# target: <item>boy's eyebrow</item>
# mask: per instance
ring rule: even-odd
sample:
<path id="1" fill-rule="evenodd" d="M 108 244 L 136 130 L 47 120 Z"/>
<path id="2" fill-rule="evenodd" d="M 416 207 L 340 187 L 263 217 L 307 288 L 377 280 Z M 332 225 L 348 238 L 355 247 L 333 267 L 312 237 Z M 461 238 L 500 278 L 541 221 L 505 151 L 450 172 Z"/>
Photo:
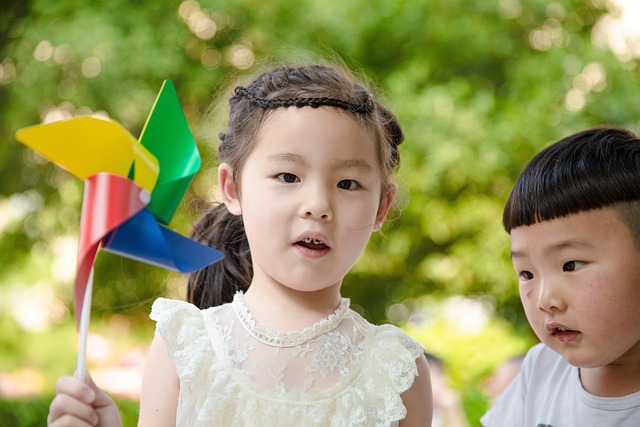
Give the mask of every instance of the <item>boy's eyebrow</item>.
<path id="1" fill-rule="evenodd" d="M 573 239 L 562 241 L 553 244 L 547 247 L 546 250 L 547 253 L 552 252 L 557 252 L 565 249 L 578 248 L 585 248 L 589 249 L 594 247 L 593 245 L 583 240 Z M 511 259 L 516 258 L 521 258 L 526 257 L 526 252 L 515 250 L 511 250 Z"/>

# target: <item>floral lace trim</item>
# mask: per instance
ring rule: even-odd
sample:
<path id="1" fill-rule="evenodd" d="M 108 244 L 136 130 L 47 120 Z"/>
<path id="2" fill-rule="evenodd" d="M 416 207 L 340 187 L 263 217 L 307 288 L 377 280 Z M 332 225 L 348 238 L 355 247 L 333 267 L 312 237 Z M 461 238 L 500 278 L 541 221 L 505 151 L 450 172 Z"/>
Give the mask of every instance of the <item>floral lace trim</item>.
<path id="1" fill-rule="evenodd" d="M 242 292 L 239 292 L 235 294 L 232 306 L 242 325 L 252 337 L 267 345 L 283 348 L 299 346 L 315 338 L 336 328 L 341 322 L 348 311 L 350 304 L 350 300 L 346 298 L 342 298 L 340 305 L 334 312 L 312 325 L 305 328 L 301 331 L 287 332 L 270 331 L 257 324 L 244 304 Z"/>

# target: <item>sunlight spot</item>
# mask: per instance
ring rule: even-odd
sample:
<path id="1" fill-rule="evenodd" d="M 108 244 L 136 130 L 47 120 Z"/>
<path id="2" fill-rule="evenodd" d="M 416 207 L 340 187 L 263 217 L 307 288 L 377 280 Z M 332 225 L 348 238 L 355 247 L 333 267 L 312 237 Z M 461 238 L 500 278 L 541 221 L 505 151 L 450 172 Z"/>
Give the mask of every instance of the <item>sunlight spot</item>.
<path id="1" fill-rule="evenodd" d="M 529 38 L 530 45 L 535 49 L 541 51 L 545 51 L 562 44 L 563 31 L 559 22 L 555 19 L 547 19 L 544 24 L 531 32 Z"/>
<path id="2" fill-rule="evenodd" d="M 215 37 L 218 30 L 218 26 L 215 21 L 211 17 L 207 11 L 201 9 L 200 4 L 196 1 L 188 0 L 181 3 L 178 9 L 178 13 L 181 18 L 187 25 L 192 33 L 202 40 L 210 40 Z"/>
<path id="3" fill-rule="evenodd" d="M 75 237 L 67 236 L 58 238 L 52 243 L 53 262 L 51 267 L 53 277 L 57 280 L 64 282 L 72 282 L 75 276 L 75 270 L 77 251 L 77 238 Z"/>
<path id="4" fill-rule="evenodd" d="M 209 48 L 202 51 L 200 56 L 200 60 L 204 68 L 211 70 L 216 68 L 221 65 L 222 59 L 222 55 L 218 50 Z"/>
<path id="5" fill-rule="evenodd" d="M 586 94 L 582 91 L 576 88 L 571 88 L 565 97 L 565 106 L 569 111 L 578 112 L 583 108 L 586 103 Z"/>
<path id="6" fill-rule="evenodd" d="M 30 332 L 42 332 L 48 330 L 51 324 L 63 317 L 66 313 L 66 306 L 53 292 L 49 283 L 40 282 L 37 285 L 28 287 L 19 287 L 9 296 L 13 317 L 17 324 L 24 330 Z"/>
<path id="7" fill-rule="evenodd" d="M 251 45 L 245 42 L 247 44 L 238 44 L 231 46 L 227 52 L 226 57 L 227 60 L 230 64 L 239 69 L 248 69 L 253 65 L 254 61 L 254 54 Z"/>
<path id="8" fill-rule="evenodd" d="M 490 319 L 490 313 L 485 305 L 481 300 L 462 296 L 453 296 L 444 301 L 444 314 L 460 332 L 467 334 L 474 334 L 480 332 L 486 326 Z"/>
<path id="9" fill-rule="evenodd" d="M 50 123 L 70 118 L 73 116 L 71 112 L 64 108 L 58 107 L 54 107 L 45 112 L 42 120 L 43 124 Z"/>
<path id="10" fill-rule="evenodd" d="M 499 11 L 502 16 L 507 19 L 515 19 L 519 17 L 522 13 L 522 6 L 518 0 L 499 0 Z"/>
<path id="11" fill-rule="evenodd" d="M 53 54 L 53 58 L 56 64 L 62 65 L 68 63 L 72 60 L 73 54 L 73 50 L 70 45 L 65 43 L 55 48 Z"/>
<path id="12" fill-rule="evenodd" d="M 593 41 L 597 46 L 609 48 L 621 61 L 629 61 L 640 56 L 640 3 L 636 0 L 612 0 L 608 3 L 612 7 L 609 13 L 605 14 L 596 24 L 593 29 L 592 36 Z"/>
<path id="13" fill-rule="evenodd" d="M 0 84 L 4 85 L 12 83 L 15 79 L 16 75 L 16 69 L 14 63 L 9 59 L 5 59 L 0 65 Z"/>
<path id="14" fill-rule="evenodd" d="M 0 198 L 0 234 L 8 230 L 11 230 L 21 224 L 26 214 L 33 212 L 40 208 L 43 203 L 42 197 L 36 191 L 29 191 L 22 193 L 16 193 L 7 198 Z"/>
<path id="15" fill-rule="evenodd" d="M 101 70 L 101 61 L 97 57 L 94 56 L 87 58 L 83 61 L 82 66 L 82 72 L 85 77 L 90 78 L 95 78 L 100 74 Z"/>
<path id="16" fill-rule="evenodd" d="M 35 59 L 40 62 L 46 61 L 52 57 L 54 50 L 53 46 L 50 41 L 46 40 L 42 40 L 36 47 L 33 54 L 34 58 Z"/>

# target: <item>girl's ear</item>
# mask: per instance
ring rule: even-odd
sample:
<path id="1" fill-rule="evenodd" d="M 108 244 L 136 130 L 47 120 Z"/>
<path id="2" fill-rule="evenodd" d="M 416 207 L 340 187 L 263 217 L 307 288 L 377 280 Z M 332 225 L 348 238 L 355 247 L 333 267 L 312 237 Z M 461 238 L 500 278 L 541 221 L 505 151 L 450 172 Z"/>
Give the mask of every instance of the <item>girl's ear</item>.
<path id="1" fill-rule="evenodd" d="M 239 192 L 234 181 L 234 172 L 232 166 L 226 163 L 221 163 L 218 168 L 218 180 L 221 196 L 223 201 L 230 213 L 237 215 L 242 215 L 242 210 L 239 196 Z"/>
<path id="2" fill-rule="evenodd" d="M 389 188 L 386 194 L 382 199 L 380 203 L 373 230 L 377 232 L 381 229 L 383 224 L 392 205 L 394 199 L 397 193 L 397 186 L 394 182 Z"/>

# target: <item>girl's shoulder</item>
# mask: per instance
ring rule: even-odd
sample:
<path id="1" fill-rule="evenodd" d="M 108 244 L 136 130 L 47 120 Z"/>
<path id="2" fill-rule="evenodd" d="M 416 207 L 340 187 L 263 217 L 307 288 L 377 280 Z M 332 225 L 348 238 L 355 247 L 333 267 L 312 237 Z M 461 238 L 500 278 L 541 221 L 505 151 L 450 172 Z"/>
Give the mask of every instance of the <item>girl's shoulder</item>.
<path id="1" fill-rule="evenodd" d="M 363 318 L 356 312 L 351 309 L 348 318 L 364 332 L 364 345 L 367 361 L 364 365 L 369 367 L 362 372 L 364 376 L 384 377 L 394 383 L 399 394 L 409 389 L 417 375 L 417 359 L 423 356 L 425 350 L 422 344 L 412 338 L 400 328 L 391 324 L 374 325 Z"/>
<path id="2" fill-rule="evenodd" d="M 200 368 L 207 366 L 212 360 L 206 360 L 205 354 L 209 357 L 214 357 L 215 350 L 211 348 L 210 337 L 211 319 L 220 317 L 232 311 L 229 304 L 203 309 L 197 307 L 191 303 L 179 300 L 163 298 L 157 298 L 151 308 L 150 318 L 156 321 L 156 334 L 162 337 L 169 357 L 174 365 L 179 376 L 183 376 L 197 365 Z"/>
<path id="3" fill-rule="evenodd" d="M 414 360 L 425 351 L 424 347 L 400 328 L 391 324 L 373 324 L 364 319 L 361 315 L 353 310 L 350 310 L 349 317 L 366 335 L 366 339 L 370 348 L 386 348 L 399 346 L 409 353 Z"/>
<path id="4" fill-rule="evenodd" d="M 202 321 L 203 312 L 213 311 L 212 312 L 229 310 L 229 304 L 224 304 L 220 306 L 203 309 L 198 308 L 194 304 L 180 300 L 164 298 L 157 298 L 153 303 L 150 314 L 150 318 L 161 324 L 167 322 L 178 322 L 190 319 Z"/>

